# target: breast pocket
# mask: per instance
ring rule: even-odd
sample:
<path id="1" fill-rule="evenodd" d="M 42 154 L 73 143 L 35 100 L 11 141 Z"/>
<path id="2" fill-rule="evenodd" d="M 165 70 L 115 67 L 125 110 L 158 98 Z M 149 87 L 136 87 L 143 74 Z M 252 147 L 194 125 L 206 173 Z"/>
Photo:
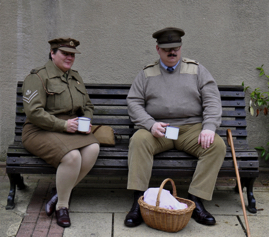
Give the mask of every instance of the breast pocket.
<path id="1" fill-rule="evenodd" d="M 76 85 L 75 87 L 77 92 L 75 98 L 76 96 L 76 100 L 75 100 L 77 105 L 83 107 L 84 107 L 84 106 L 86 102 L 86 93 L 85 88 L 81 85 Z"/>
<path id="2" fill-rule="evenodd" d="M 47 101 L 47 108 L 50 110 L 61 110 L 69 107 L 71 107 L 67 105 L 70 104 L 71 106 L 71 99 L 68 90 L 68 88 L 61 85 L 49 85 L 47 88 L 48 92 L 52 94 L 48 96 Z"/>

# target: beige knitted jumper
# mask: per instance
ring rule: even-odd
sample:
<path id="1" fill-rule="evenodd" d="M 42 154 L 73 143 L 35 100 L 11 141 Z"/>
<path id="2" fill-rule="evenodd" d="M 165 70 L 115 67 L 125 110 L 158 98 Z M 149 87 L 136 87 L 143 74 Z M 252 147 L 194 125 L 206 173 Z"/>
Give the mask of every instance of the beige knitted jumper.
<path id="1" fill-rule="evenodd" d="M 160 122 L 169 123 L 171 126 L 176 125 L 180 125 L 202 123 L 204 129 L 208 129 L 215 131 L 219 126 L 221 122 L 222 107 L 221 106 L 220 94 L 215 80 L 206 68 L 193 60 L 182 58 L 179 64 L 172 73 L 167 72 L 160 64 L 159 60 L 153 64 L 148 66 L 138 74 L 133 83 L 127 97 L 128 108 L 128 112 L 131 119 L 135 124 L 148 130 L 150 130 L 155 122 Z"/>

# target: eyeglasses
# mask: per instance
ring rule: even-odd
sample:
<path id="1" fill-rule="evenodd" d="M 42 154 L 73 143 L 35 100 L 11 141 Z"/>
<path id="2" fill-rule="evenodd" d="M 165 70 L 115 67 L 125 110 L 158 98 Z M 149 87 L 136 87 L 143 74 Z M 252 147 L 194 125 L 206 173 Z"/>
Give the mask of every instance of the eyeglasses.
<path id="1" fill-rule="evenodd" d="M 62 51 L 61 52 L 62 54 L 67 57 L 68 56 L 75 57 L 75 54 L 74 53 L 70 53 Z"/>
<path id="2" fill-rule="evenodd" d="M 173 48 L 161 48 L 166 52 L 177 51 L 182 47 L 180 46 Z"/>

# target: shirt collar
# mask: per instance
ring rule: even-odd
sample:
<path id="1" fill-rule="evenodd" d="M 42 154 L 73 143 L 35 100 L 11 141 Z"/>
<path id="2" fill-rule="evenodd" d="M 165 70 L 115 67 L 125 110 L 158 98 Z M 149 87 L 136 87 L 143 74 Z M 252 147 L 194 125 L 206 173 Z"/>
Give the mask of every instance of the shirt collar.
<path id="1" fill-rule="evenodd" d="M 64 78 L 65 81 L 67 79 L 64 76 L 65 73 L 56 66 L 52 60 L 49 60 L 46 64 L 47 71 L 49 78 L 53 78 L 58 77 Z M 72 70 L 68 70 L 66 73 L 68 74 L 68 78 L 73 76 Z M 75 79 L 77 80 L 76 77 Z"/>
<path id="2" fill-rule="evenodd" d="M 163 63 L 161 59 L 160 58 L 160 63 L 162 67 L 166 70 L 167 70 L 168 66 L 167 66 Z M 178 65 L 180 63 L 180 59 L 177 64 L 174 66 L 173 67 L 174 71 L 175 69 Z"/>

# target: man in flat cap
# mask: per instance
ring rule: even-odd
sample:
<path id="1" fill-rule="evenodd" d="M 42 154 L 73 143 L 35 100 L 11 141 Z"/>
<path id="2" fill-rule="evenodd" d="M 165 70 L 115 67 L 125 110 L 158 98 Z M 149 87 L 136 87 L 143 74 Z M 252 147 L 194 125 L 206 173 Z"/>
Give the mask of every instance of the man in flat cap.
<path id="1" fill-rule="evenodd" d="M 157 41 L 156 49 L 160 57 L 157 61 L 146 66 L 136 77 L 127 96 L 128 112 L 131 119 L 140 129 L 134 134 L 130 141 L 128 159 L 129 172 L 128 177 L 128 189 L 134 190 L 134 203 L 124 222 L 126 226 L 133 227 L 141 224 L 142 218 L 137 200 L 142 196 L 144 192 L 148 187 L 151 176 L 153 161 L 153 156 L 158 153 L 171 149 L 177 149 L 188 153 L 198 158 L 197 166 L 188 191 L 188 198 L 195 202 L 196 206 L 192 216 L 196 222 L 206 225 L 214 225 L 216 222 L 214 217 L 210 213 L 205 210 L 201 199 L 211 200 L 217 177 L 225 156 L 226 148 L 224 141 L 215 132 L 221 122 L 222 110 L 220 96 L 217 85 L 214 79 L 207 69 L 194 60 L 181 57 L 182 37 L 185 33 L 182 29 L 170 27 L 157 31 L 152 35 Z M 172 140 L 165 137 L 166 127 L 171 126 L 179 128 L 178 140 Z"/>

